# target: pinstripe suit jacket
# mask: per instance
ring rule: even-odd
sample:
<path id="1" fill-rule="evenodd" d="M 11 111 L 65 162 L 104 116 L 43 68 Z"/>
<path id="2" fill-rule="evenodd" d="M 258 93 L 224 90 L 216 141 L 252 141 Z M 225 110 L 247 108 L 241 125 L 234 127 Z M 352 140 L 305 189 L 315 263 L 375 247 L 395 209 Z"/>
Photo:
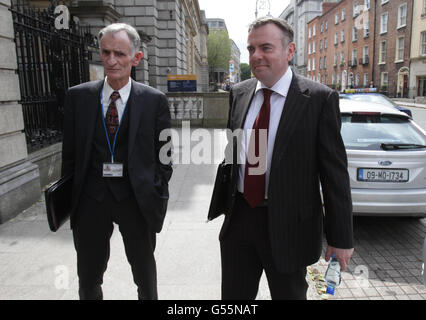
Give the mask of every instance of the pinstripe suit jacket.
<path id="1" fill-rule="evenodd" d="M 353 248 L 352 207 L 346 153 L 340 133 L 341 124 L 338 93 L 325 86 L 298 75 L 294 73 L 281 117 L 275 141 L 270 172 L 270 179 L 268 189 L 268 217 L 270 241 L 275 264 L 281 272 L 293 272 L 299 268 L 313 264 L 320 258 L 322 247 L 322 237 L 324 229 L 328 244 L 337 248 Z M 230 106 L 228 122 L 228 128 L 232 130 L 243 128 L 246 115 L 255 92 L 257 79 L 250 79 L 234 86 L 230 93 Z M 231 171 L 232 180 L 229 189 L 229 207 L 220 235 L 220 239 L 226 238 L 227 228 L 232 217 L 233 205 L 237 189 L 238 165 L 234 161 Z M 228 143 L 227 153 L 232 145 L 236 148 L 236 139 Z M 321 199 L 320 182 L 322 190 L 324 203 L 324 211 Z"/>

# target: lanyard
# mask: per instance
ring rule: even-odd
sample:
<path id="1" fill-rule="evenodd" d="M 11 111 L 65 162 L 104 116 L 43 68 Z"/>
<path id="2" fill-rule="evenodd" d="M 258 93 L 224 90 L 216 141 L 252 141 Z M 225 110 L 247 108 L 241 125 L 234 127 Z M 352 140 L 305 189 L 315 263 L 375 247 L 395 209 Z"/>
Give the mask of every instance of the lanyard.
<path id="1" fill-rule="evenodd" d="M 114 155 L 116 144 L 117 136 L 121 125 L 121 121 L 119 121 L 119 125 L 115 134 L 114 139 L 112 147 L 111 144 L 106 126 L 104 111 L 103 104 L 103 89 L 102 87 L 100 99 L 101 99 L 101 106 L 102 118 L 106 136 L 108 144 L 108 146 L 111 156 L 111 162 L 114 163 Z M 122 116 L 123 118 L 127 108 L 128 100 L 127 100 Z"/>

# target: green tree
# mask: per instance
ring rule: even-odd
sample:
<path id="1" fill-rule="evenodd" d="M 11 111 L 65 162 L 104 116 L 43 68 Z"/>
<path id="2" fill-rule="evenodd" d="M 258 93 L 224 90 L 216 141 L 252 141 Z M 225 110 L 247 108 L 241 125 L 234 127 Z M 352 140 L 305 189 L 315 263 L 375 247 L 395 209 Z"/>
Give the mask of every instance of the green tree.
<path id="1" fill-rule="evenodd" d="M 240 66 L 240 71 L 241 81 L 243 81 L 251 78 L 251 69 L 249 65 L 250 64 L 245 63 L 241 63 Z"/>
<path id="2" fill-rule="evenodd" d="M 231 54 L 231 46 L 229 37 L 228 33 L 224 30 L 214 30 L 209 33 L 207 41 L 208 62 L 210 71 L 210 76 L 212 80 L 213 73 L 215 69 L 229 70 L 229 62 Z"/>

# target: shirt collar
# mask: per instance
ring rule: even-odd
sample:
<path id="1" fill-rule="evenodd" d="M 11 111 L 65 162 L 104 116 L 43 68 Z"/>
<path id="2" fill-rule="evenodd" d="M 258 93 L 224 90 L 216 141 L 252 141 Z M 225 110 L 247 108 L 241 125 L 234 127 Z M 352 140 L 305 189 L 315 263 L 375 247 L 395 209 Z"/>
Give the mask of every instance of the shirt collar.
<path id="1" fill-rule="evenodd" d="M 120 94 L 120 98 L 123 104 L 127 104 L 126 103 L 129 97 L 131 89 L 131 79 L 129 76 L 129 80 L 128 82 L 125 86 L 118 90 Z M 107 77 L 105 77 L 103 91 L 103 101 L 104 103 L 108 103 L 111 95 L 115 90 L 108 84 Z"/>
<path id="2" fill-rule="evenodd" d="M 279 94 L 284 97 L 286 97 L 288 93 L 292 78 L 293 74 L 290 65 L 287 69 L 287 70 L 283 76 L 276 82 L 272 88 L 269 88 L 259 81 L 257 82 L 256 93 L 260 90 L 266 88 L 271 90 Z"/>

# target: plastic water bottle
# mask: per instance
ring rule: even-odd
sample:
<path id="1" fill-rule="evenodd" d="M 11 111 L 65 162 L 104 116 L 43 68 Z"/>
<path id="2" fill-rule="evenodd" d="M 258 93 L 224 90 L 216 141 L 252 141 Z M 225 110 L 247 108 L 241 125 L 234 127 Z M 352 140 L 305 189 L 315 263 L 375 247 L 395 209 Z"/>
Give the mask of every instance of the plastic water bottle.
<path id="1" fill-rule="evenodd" d="M 327 284 L 327 288 L 326 293 L 332 295 L 334 295 L 335 287 L 339 286 L 341 281 L 341 272 L 340 265 L 337 258 L 336 258 L 334 254 L 332 254 L 327 270 L 325 274 L 325 280 Z"/>

